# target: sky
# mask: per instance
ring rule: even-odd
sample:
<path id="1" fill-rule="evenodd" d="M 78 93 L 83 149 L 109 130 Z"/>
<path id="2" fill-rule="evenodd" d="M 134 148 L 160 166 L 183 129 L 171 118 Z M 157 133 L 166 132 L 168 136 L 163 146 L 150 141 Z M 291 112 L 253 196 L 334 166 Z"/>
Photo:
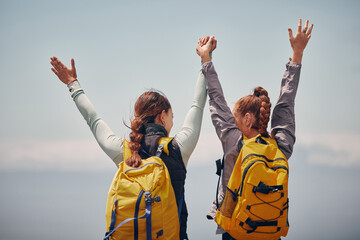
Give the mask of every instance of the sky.
<path id="1" fill-rule="evenodd" d="M 230 108 L 241 97 L 248 94 L 258 85 L 266 88 L 274 105 L 279 94 L 281 78 L 285 69 L 285 65 L 292 53 L 288 38 L 287 28 L 296 29 L 298 18 L 309 19 L 314 25 L 312 36 L 304 53 L 299 87 L 296 99 L 296 144 L 290 162 L 290 231 L 286 239 L 360 239 L 359 225 L 360 211 L 357 204 L 360 199 L 360 134 L 358 96 L 360 85 L 360 1 L 241 1 L 72 1 L 8 1 L 0 0 L 0 80 L 2 91 L 0 95 L 0 240 L 45 239 L 100 239 L 105 229 L 105 208 L 107 191 L 117 168 L 98 146 L 84 120 L 75 106 L 65 85 L 59 81 L 50 69 L 50 57 L 56 56 L 68 66 L 74 57 L 79 81 L 99 114 L 118 136 L 126 138 L 129 132 L 123 122 L 129 123 L 136 98 L 146 90 L 153 88 L 163 91 L 171 102 L 174 114 L 174 126 L 170 135 L 176 134 L 181 128 L 185 116 L 191 105 L 196 80 L 201 67 L 200 60 L 195 51 L 197 41 L 201 36 L 214 35 L 219 42 L 212 58 Z M 216 179 L 214 161 L 222 156 L 222 149 L 211 122 L 208 107 L 206 103 L 199 142 L 189 161 L 186 188 L 186 198 L 189 209 L 189 239 L 222 239 L 215 235 L 216 224 L 206 220 L 205 216 L 215 195 Z"/>

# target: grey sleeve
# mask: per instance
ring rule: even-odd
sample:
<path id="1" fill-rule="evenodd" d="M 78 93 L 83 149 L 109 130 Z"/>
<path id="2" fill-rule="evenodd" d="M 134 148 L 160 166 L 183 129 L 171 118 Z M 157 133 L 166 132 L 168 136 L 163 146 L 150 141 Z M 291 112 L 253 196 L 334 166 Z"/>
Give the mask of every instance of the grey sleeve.
<path id="1" fill-rule="evenodd" d="M 240 130 L 237 128 L 234 117 L 224 97 L 223 91 L 219 79 L 212 62 L 208 62 L 203 65 L 203 72 L 205 76 L 206 82 L 209 98 L 209 105 L 211 116 L 211 118 L 217 134 L 222 144 L 223 150 L 225 155 L 229 152 L 231 148 L 235 145 L 237 140 L 240 138 L 241 134 Z"/>
<path id="2" fill-rule="evenodd" d="M 97 114 L 93 106 L 90 101 L 85 94 L 78 81 L 75 81 L 68 85 L 72 97 L 78 109 L 86 121 L 95 138 L 99 145 L 102 149 L 114 162 L 117 166 L 123 159 L 123 140 L 115 135 L 109 127 Z"/>
<path id="3" fill-rule="evenodd" d="M 209 104 L 212 121 L 223 148 L 224 154 L 224 168 L 221 177 L 221 183 L 219 188 L 218 199 L 220 204 L 222 203 L 225 193 L 225 189 L 230 177 L 238 156 L 240 149 L 242 146 L 240 141 L 242 136 L 241 131 L 237 127 L 231 111 L 226 102 L 219 79 L 212 62 L 203 63 L 203 71 L 205 76 L 209 99 Z M 216 214 L 216 205 L 214 200 L 208 215 L 214 218 Z M 222 233 L 220 229 L 217 233 Z"/>
<path id="4" fill-rule="evenodd" d="M 203 112 L 206 101 L 207 94 L 206 93 L 206 88 L 205 79 L 203 73 L 200 71 L 196 85 L 195 90 L 193 101 L 191 107 L 186 116 L 181 130 L 174 137 L 179 146 L 181 153 L 185 166 L 187 166 L 189 158 L 193 151 L 198 141 L 202 124 Z"/>
<path id="5" fill-rule="evenodd" d="M 283 76 L 281 84 L 280 95 L 278 100 L 273 110 L 271 121 L 271 132 L 278 144 L 279 148 L 283 153 L 289 159 L 292 154 L 296 138 L 295 135 L 295 113 L 294 111 L 295 99 L 298 87 L 299 81 L 300 76 L 301 64 L 290 62 L 286 63 L 286 70 Z"/>

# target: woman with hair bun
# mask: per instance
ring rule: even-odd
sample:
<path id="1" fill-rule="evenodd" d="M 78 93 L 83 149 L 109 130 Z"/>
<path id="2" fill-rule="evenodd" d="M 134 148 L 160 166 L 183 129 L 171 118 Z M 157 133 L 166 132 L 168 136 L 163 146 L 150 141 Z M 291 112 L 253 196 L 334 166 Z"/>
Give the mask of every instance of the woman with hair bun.
<path id="1" fill-rule="evenodd" d="M 64 84 L 68 86 L 72 97 L 77 107 L 89 126 L 96 140 L 105 153 L 113 160 L 116 165 L 123 161 L 128 165 L 134 167 L 140 166 L 141 160 L 149 157 L 141 149 L 145 150 L 149 154 L 154 156 L 158 147 L 158 140 L 162 137 L 168 137 L 173 126 L 173 114 L 171 106 L 167 98 L 160 91 L 148 91 L 144 93 L 137 99 L 134 109 L 134 116 L 130 126 L 131 130 L 130 136 L 129 147 L 132 153 L 131 157 L 127 159 L 123 159 L 123 145 L 124 139 L 116 136 L 106 123 L 98 116 L 93 106 L 78 83 L 74 59 L 71 60 L 72 67 L 68 68 L 55 57 L 51 57 L 52 70 Z M 161 156 L 169 171 L 172 186 L 174 190 L 177 201 L 177 205 L 180 205 L 179 200 L 183 199 L 180 217 L 180 240 L 188 239 L 187 232 L 187 218 L 188 214 L 184 197 L 180 197 L 184 189 L 186 174 L 186 168 L 189 159 L 197 143 L 199 137 L 201 126 L 204 106 L 206 101 L 206 88 L 205 79 L 201 70 L 195 88 L 195 93 L 191 107 L 186 116 L 182 128 L 168 145 L 169 155 L 163 154 Z M 203 51 L 209 54 L 215 47 L 212 43 L 212 41 L 208 41 L 203 47 Z"/>
<path id="2" fill-rule="evenodd" d="M 200 38 L 196 53 L 203 59 L 203 65 L 202 70 L 205 76 L 208 91 L 211 116 L 217 134 L 222 144 L 224 155 L 224 163 L 222 175 L 222 181 L 217 198 L 220 207 L 224 198 L 227 185 L 233 169 L 243 145 L 243 137 L 250 139 L 259 135 L 270 138 L 267 128 L 270 117 L 270 112 L 271 104 L 266 90 L 261 87 L 257 87 L 252 94 L 244 97 L 237 101 L 233 110 L 231 111 L 227 104 L 223 94 L 222 88 L 213 64 L 209 59 L 208 52 L 203 51 L 204 44 L 212 38 L 209 37 Z M 306 21 L 303 30 L 300 18 L 299 20 L 297 32 L 294 37 L 289 27 L 289 38 L 293 53 L 292 59 L 286 65 L 286 69 L 281 84 L 281 89 L 279 98 L 274 108 L 271 121 L 271 137 L 276 140 L 279 150 L 289 159 L 292 153 L 295 140 L 295 127 L 294 102 L 299 81 L 302 56 L 305 48 L 310 38 L 313 25 L 308 28 L 309 20 Z M 214 220 L 218 208 L 215 200 L 207 217 Z M 223 234 L 222 239 L 224 240 L 235 239 L 218 226 L 217 234 Z"/>

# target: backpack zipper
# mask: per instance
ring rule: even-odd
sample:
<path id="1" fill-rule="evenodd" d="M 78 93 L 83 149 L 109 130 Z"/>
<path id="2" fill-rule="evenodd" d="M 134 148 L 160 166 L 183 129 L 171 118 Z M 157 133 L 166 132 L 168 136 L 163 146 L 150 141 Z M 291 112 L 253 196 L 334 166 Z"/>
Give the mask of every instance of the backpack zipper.
<path id="1" fill-rule="evenodd" d="M 277 158 L 273 160 L 269 159 L 264 155 L 258 154 L 251 154 L 247 155 L 242 161 L 242 165 L 245 161 L 245 160 L 252 156 L 260 157 L 265 159 L 267 162 L 271 162 L 280 161 L 280 160 L 285 161 L 285 158 Z"/>
<path id="2" fill-rule="evenodd" d="M 138 170 L 145 167 L 146 166 L 150 164 L 155 164 L 161 167 L 162 166 L 164 165 L 157 163 L 153 162 L 149 162 L 151 163 L 148 163 L 142 166 L 143 167 L 128 169 L 130 170 L 125 171 L 125 173 L 126 175 L 129 171 Z"/>

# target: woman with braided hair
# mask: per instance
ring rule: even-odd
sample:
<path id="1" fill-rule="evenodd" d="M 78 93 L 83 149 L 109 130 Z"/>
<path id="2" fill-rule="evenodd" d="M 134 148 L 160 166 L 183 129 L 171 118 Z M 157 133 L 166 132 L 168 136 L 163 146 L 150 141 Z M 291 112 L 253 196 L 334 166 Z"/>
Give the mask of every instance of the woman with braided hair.
<path id="1" fill-rule="evenodd" d="M 140 166 L 141 160 L 147 158 L 148 154 L 154 156 L 158 147 L 158 140 L 163 137 L 168 137 L 173 125 L 173 114 L 171 106 L 167 98 L 160 91 L 148 91 L 144 93 L 137 99 L 134 109 L 134 117 L 131 123 L 131 129 L 129 147 L 132 153 L 131 157 L 127 159 L 123 159 L 123 139 L 115 135 L 109 127 L 97 114 L 93 106 L 78 83 L 74 59 L 71 60 L 71 68 L 66 67 L 58 58 L 51 57 L 52 70 L 62 82 L 68 86 L 72 97 L 77 107 L 89 126 L 98 143 L 103 150 L 113 161 L 117 166 L 120 162 L 125 161 L 127 165 L 134 167 Z M 188 239 L 187 232 L 187 218 L 188 214 L 185 201 L 183 196 L 186 173 L 186 168 L 189 159 L 197 143 L 199 137 L 201 126 L 204 106 L 206 101 L 206 87 L 204 74 L 200 71 L 196 86 L 192 105 L 185 118 L 182 129 L 177 133 L 168 145 L 169 155 L 162 153 L 161 158 L 168 168 L 178 207 L 181 203 L 180 224 L 180 240 Z M 208 41 L 203 47 L 203 51 L 209 54 L 216 46 L 212 41 Z"/>
<path id="2" fill-rule="evenodd" d="M 239 129 L 243 129 L 242 133 L 249 138 L 254 135 L 256 136 L 259 133 L 266 137 L 270 137 L 267 131 L 267 127 L 269 120 L 271 104 L 268 95 L 267 91 L 261 87 L 256 87 L 253 94 L 244 97 L 237 101 L 233 110 L 233 114 L 235 119 L 235 122 Z M 246 133 L 245 135 L 244 130 Z"/>
<path id="3" fill-rule="evenodd" d="M 261 87 L 255 88 L 254 93 L 244 97 L 237 101 L 233 110 L 231 111 L 227 104 L 223 94 L 222 88 L 213 64 L 209 59 L 208 52 L 202 50 L 211 37 L 204 37 L 199 40 L 199 44 L 197 50 L 198 55 L 202 58 L 204 63 L 202 69 L 205 76 L 208 91 L 211 116 L 217 134 L 222 144 L 224 155 L 224 164 L 222 172 L 222 181 L 217 198 L 220 207 L 224 197 L 226 188 L 233 169 L 243 145 L 244 136 L 249 139 L 255 137 L 260 134 L 265 137 L 270 137 L 267 128 L 270 117 L 270 112 L 271 104 L 266 90 Z M 271 137 L 276 140 L 278 147 L 288 160 L 292 153 L 295 140 L 295 127 L 294 102 L 299 81 L 302 56 L 305 48 L 310 38 L 313 25 L 308 28 L 309 20 L 306 21 L 303 30 L 300 18 L 299 20 L 297 32 L 294 37 L 292 31 L 289 27 L 289 38 L 293 52 L 292 58 L 286 65 L 286 69 L 281 84 L 281 89 L 279 98 L 273 110 L 271 122 Z M 216 215 L 217 207 L 215 200 L 208 215 L 208 219 L 214 219 Z M 235 239 L 218 226 L 217 234 L 223 234 L 222 239 L 224 240 Z"/>

